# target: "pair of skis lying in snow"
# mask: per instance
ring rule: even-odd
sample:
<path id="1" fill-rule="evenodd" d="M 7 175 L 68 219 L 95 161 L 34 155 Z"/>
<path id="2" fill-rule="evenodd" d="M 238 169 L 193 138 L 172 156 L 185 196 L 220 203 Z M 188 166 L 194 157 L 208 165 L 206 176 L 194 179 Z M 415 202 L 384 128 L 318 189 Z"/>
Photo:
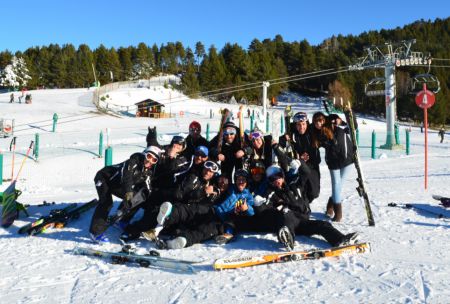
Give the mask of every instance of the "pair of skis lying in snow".
<path id="1" fill-rule="evenodd" d="M 445 208 L 450 208 L 450 198 L 437 195 L 431 196 L 436 200 L 441 201 L 439 206 L 427 204 L 407 203 L 398 203 L 392 202 L 387 205 L 393 207 L 397 207 L 407 209 L 414 209 L 420 212 L 423 212 L 434 215 L 439 218 L 446 219 L 450 218 L 450 210 L 446 210 Z"/>
<path id="2" fill-rule="evenodd" d="M 213 268 L 217 270 L 228 269 L 234 269 L 273 263 L 280 263 L 294 261 L 317 259 L 328 257 L 334 257 L 351 254 L 370 252 L 370 243 L 359 243 L 350 245 L 325 249 L 313 249 L 305 251 L 298 251 L 274 253 L 263 255 L 233 258 L 226 258 L 218 259 L 213 263 Z M 153 266 L 154 267 L 168 269 L 181 272 L 191 273 L 195 272 L 194 264 L 200 263 L 203 261 L 188 261 L 171 258 L 161 257 L 158 252 L 153 250 L 145 255 L 137 254 L 126 245 L 120 252 L 112 252 L 93 249 L 76 247 L 73 251 L 74 254 L 93 256 L 110 259 L 114 263 L 120 264 L 133 263 L 143 267 Z"/>

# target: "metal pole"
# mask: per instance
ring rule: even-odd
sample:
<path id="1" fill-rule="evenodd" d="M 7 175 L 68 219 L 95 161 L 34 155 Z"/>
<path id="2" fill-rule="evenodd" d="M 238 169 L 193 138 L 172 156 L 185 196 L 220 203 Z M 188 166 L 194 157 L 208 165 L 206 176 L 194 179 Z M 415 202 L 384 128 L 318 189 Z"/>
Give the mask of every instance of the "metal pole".
<path id="1" fill-rule="evenodd" d="M 112 147 L 107 147 L 107 149 L 105 151 L 105 166 L 111 166 L 112 164 L 112 155 L 113 151 Z"/>
<path id="2" fill-rule="evenodd" d="M 408 129 L 404 130 L 406 131 L 406 155 L 409 155 L 410 153 L 410 133 Z"/>
<path id="3" fill-rule="evenodd" d="M 209 123 L 207 123 L 206 130 L 206 140 L 209 141 L 210 131 L 210 127 Z"/>
<path id="4" fill-rule="evenodd" d="M 268 82 L 264 82 L 262 83 L 263 89 L 262 96 L 263 114 L 262 112 L 263 118 L 263 123 L 266 123 L 266 119 L 267 107 L 267 89 L 270 85 L 270 83 Z"/>
<path id="5" fill-rule="evenodd" d="M 101 130 L 99 137 L 99 158 L 102 158 L 103 156 L 103 133 Z"/>
<path id="6" fill-rule="evenodd" d="M 35 142 L 33 154 L 34 154 L 35 160 L 37 160 L 39 156 L 40 137 L 38 133 L 36 133 L 35 136 Z"/>
<path id="7" fill-rule="evenodd" d="M 425 175 L 424 186 L 425 190 L 427 190 L 428 178 L 427 174 L 428 170 L 428 151 L 427 147 L 428 139 L 428 125 L 427 112 L 427 108 L 424 108 L 424 118 L 425 136 Z"/>
<path id="8" fill-rule="evenodd" d="M 385 66 L 385 92 L 386 114 L 386 143 L 381 147 L 384 149 L 393 149 L 395 145 L 394 131 L 395 118 L 396 114 L 396 99 L 395 68 L 395 64 L 390 63 Z"/>
<path id="9" fill-rule="evenodd" d="M 376 158 L 376 134 L 375 130 L 373 130 L 372 135 L 372 139 L 371 154 L 371 158 L 374 159 Z"/>
<path id="10" fill-rule="evenodd" d="M 3 181 L 3 155 L 0 151 L 0 185 L 2 185 Z"/>

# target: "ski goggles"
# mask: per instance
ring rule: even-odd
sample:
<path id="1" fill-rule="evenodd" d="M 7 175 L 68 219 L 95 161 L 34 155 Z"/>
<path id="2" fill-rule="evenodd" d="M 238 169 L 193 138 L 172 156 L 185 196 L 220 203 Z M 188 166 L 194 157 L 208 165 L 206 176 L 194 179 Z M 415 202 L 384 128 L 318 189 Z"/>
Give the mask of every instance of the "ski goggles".
<path id="1" fill-rule="evenodd" d="M 265 169 L 260 167 L 254 167 L 256 168 L 252 168 L 250 169 L 251 175 L 257 175 L 259 174 L 264 175 L 265 173 Z"/>
<path id="2" fill-rule="evenodd" d="M 225 135 L 223 136 L 236 135 L 237 131 L 236 133 L 236 129 L 232 128 L 227 128 L 229 129 L 225 129 L 223 133 Z"/>
<path id="3" fill-rule="evenodd" d="M 250 138 L 252 141 L 256 139 L 264 137 L 263 136 L 263 134 L 261 132 L 257 131 L 250 133 Z"/>
<path id="4" fill-rule="evenodd" d="M 204 168 L 208 169 L 209 170 L 214 173 L 218 173 L 219 169 L 219 167 L 215 162 L 211 161 L 206 161 L 204 164 Z"/>
<path id="5" fill-rule="evenodd" d="M 158 161 L 158 159 L 153 153 L 149 152 L 145 155 L 147 160 L 148 161 L 153 164 L 157 163 Z"/>
<path id="6" fill-rule="evenodd" d="M 308 118 L 306 113 L 302 112 L 299 112 L 294 115 L 293 120 L 294 123 L 308 121 Z"/>

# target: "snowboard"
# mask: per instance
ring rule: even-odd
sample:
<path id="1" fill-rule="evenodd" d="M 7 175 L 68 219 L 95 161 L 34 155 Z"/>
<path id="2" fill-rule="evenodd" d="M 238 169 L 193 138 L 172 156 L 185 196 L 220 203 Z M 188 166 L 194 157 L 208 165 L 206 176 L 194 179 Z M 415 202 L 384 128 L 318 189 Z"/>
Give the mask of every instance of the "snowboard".
<path id="1" fill-rule="evenodd" d="M 278 142 L 281 135 L 282 134 L 281 129 L 281 119 L 284 119 L 282 112 L 278 111 L 279 110 L 276 110 L 272 111 L 272 120 L 271 129 L 272 139 Z M 273 165 L 278 163 L 278 159 L 274 151 L 272 154 L 272 161 Z"/>
<path id="2" fill-rule="evenodd" d="M 230 269 L 234 269 L 253 266 L 294 261 L 318 259 L 328 257 L 334 257 L 346 254 L 364 253 L 370 251 L 370 243 L 361 243 L 344 246 L 336 247 L 325 249 L 313 249 L 306 251 L 294 251 L 255 256 L 232 258 L 226 258 L 218 259 L 214 262 L 213 266 L 215 270 Z"/>
<path id="3" fill-rule="evenodd" d="M 368 220 L 369 226 L 375 226 L 375 223 L 367 191 L 365 185 L 365 181 L 360 162 L 359 150 L 357 144 L 355 123 L 353 112 L 350 103 L 348 103 L 344 110 L 345 117 L 350 130 L 350 134 L 353 145 L 354 153 L 354 163 L 357 173 L 357 178 L 358 186 L 356 189 L 359 195 L 363 200 Z"/>
<path id="4" fill-rule="evenodd" d="M 182 272 L 193 273 L 195 272 L 194 268 L 192 264 L 197 262 L 193 261 L 188 261 L 169 258 L 162 257 L 155 254 L 155 251 L 151 251 L 148 255 L 140 255 L 130 251 L 122 249 L 122 251 L 118 252 L 112 252 L 99 250 L 88 248 L 76 247 L 73 251 L 74 254 L 81 255 L 92 256 L 110 259 L 113 263 L 118 264 L 125 264 L 129 263 L 136 264 L 142 267 L 148 267 L 150 266 L 168 269 Z"/>
<path id="5" fill-rule="evenodd" d="M 62 228 L 66 226 L 70 221 L 78 219 L 82 213 L 84 213 L 97 205 L 98 201 L 99 200 L 95 199 L 91 201 L 80 205 L 74 204 L 70 205 L 63 209 L 58 209 L 54 210 L 47 216 L 42 217 L 34 222 L 26 225 L 20 228 L 19 231 L 20 234 L 24 234 L 26 233 L 31 236 L 46 232 L 48 230 L 55 228 Z"/>

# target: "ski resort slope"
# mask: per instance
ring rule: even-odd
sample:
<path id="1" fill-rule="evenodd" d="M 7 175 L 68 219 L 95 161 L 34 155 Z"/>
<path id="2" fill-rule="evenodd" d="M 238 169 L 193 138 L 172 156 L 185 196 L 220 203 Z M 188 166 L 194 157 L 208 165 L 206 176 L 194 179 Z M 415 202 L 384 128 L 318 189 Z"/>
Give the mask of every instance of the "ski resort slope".
<path id="1" fill-rule="evenodd" d="M 0 229 L 0 303 L 275 303 L 448 303 L 450 298 L 448 283 L 450 275 L 450 224 L 448 219 L 440 219 L 432 214 L 387 206 L 390 202 L 437 205 L 431 194 L 450 196 L 450 143 L 447 138 L 441 145 L 436 132 L 429 131 L 428 191 L 424 191 L 424 157 L 423 134 L 415 127 L 411 134 L 411 154 L 407 157 L 404 151 L 376 151 L 377 159 L 370 159 L 371 132 L 377 131 L 377 145 L 383 145 L 385 128 L 384 121 L 358 117 L 362 165 L 377 226 L 369 228 L 363 205 L 356 191 L 355 170 L 343 186 L 343 222 L 334 225 L 344 233 L 358 231 L 362 240 L 371 243 L 373 252 L 343 257 L 268 265 L 234 270 L 214 271 L 211 265 L 216 258 L 247 256 L 282 251 L 273 234 L 241 234 L 235 242 L 220 247 L 211 241 L 180 250 L 161 251 L 161 256 L 203 261 L 196 266 L 196 274 L 184 274 L 162 269 L 142 268 L 131 265 L 116 265 L 98 258 L 73 255 L 71 251 L 77 246 L 96 248 L 87 237 L 92 210 L 64 228 L 34 237 L 28 237 L 17 234 L 18 228 L 55 208 L 61 208 L 70 203 L 87 201 L 97 197 L 93 182 L 94 174 L 104 166 L 104 158 L 98 158 L 98 143 L 100 130 L 113 149 L 113 163 L 119 163 L 133 153 L 144 149 L 147 127 L 157 125 L 160 143 L 167 143 L 174 134 L 187 135 L 188 125 L 193 120 L 201 121 L 204 133 L 209 122 L 213 137 L 217 131 L 219 117 L 209 118 L 209 114 L 189 113 L 189 102 L 179 103 L 173 112 L 184 111 L 185 116 L 168 119 L 155 119 L 112 116 L 99 113 L 92 103 L 92 91 L 85 89 L 32 91 L 33 104 L 9 104 L 9 94 L 0 94 L 0 117 L 15 119 L 17 142 L 14 174 L 18 171 L 30 142 L 39 133 L 40 147 L 38 160 L 26 159 L 16 187 L 24 192 L 18 200 L 29 205 L 30 218 L 23 215 L 8 229 Z M 321 195 L 311 205 L 314 218 L 324 219 L 323 213 L 331 188 L 328 170 L 323 160 L 321 167 Z M 319 102 L 291 95 L 286 101 L 293 105 L 293 111 L 304 110 L 311 114 L 321 109 Z M 10 179 L 12 154 L 9 150 L 10 138 L 0 138 L 0 149 L 4 157 L 3 178 Z M 296 249 L 327 248 L 328 244 L 323 239 L 296 236 Z M 118 229 L 110 228 L 107 233 L 114 242 L 100 247 L 104 250 L 120 250 Z M 155 247 L 149 241 L 141 240 L 135 243 L 140 254 Z M 204 102 L 204 109 L 213 109 L 216 114 L 223 105 Z M 59 116 L 56 132 L 52 133 L 52 119 L 54 112 Z M 56 205 L 38 207 L 45 200 Z M 404 145 L 404 128 L 401 126 L 401 140 Z M 0 191 L 4 190 L 10 182 L 3 182 Z M 247 118 L 244 125 L 249 129 L 250 123 Z"/>

